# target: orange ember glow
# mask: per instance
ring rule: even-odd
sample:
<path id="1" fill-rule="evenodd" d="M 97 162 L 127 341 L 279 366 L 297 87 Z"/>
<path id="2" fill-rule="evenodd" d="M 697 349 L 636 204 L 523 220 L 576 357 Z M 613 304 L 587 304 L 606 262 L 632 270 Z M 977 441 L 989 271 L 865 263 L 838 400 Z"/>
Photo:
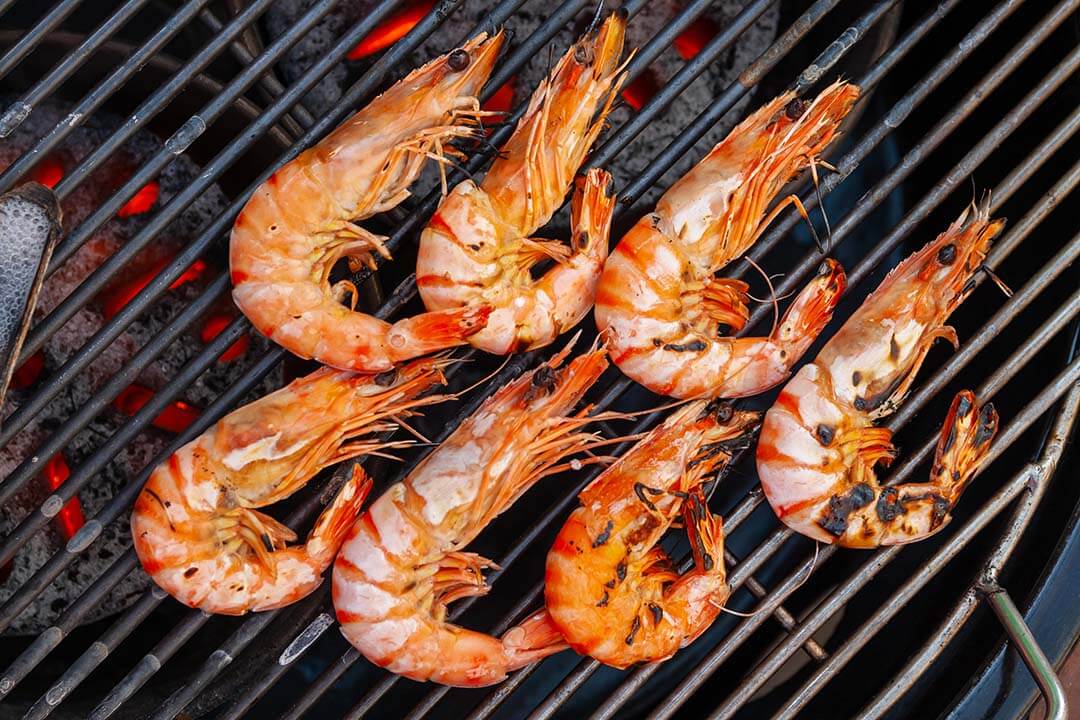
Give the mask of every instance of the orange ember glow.
<path id="1" fill-rule="evenodd" d="M 171 403 L 155 417 L 152 423 L 157 428 L 174 433 L 179 433 L 185 430 L 199 417 L 200 410 L 180 399 Z M 150 388 L 137 384 L 133 384 L 124 389 L 111 403 L 115 408 L 129 417 L 134 415 L 150 401 L 154 393 Z"/>
<path id="2" fill-rule="evenodd" d="M 10 384 L 11 388 L 18 390 L 25 389 L 35 384 L 40 377 L 44 367 L 44 360 L 42 352 L 39 350 L 32 355 L 20 366 L 14 371 Z"/>
<path id="3" fill-rule="evenodd" d="M 696 56 L 721 30 L 716 23 L 707 17 L 699 17 L 674 40 L 674 47 L 683 59 L 689 60 Z"/>
<path id="4" fill-rule="evenodd" d="M 641 109 L 659 90 L 659 83 L 654 73 L 647 69 L 623 88 L 622 95 L 623 99 L 636 111 Z"/>
<path id="5" fill-rule="evenodd" d="M 517 77 L 513 76 L 495 91 L 482 105 L 482 109 L 486 111 L 506 113 L 511 110 L 514 97 Z"/>
<path id="6" fill-rule="evenodd" d="M 64 176 L 64 168 L 58 159 L 54 157 L 47 157 L 36 165 L 30 173 L 30 180 L 37 182 L 49 188 L 54 188 Z"/>
<path id="7" fill-rule="evenodd" d="M 120 208 L 117 213 L 118 217 L 124 218 L 144 213 L 150 210 L 158 199 L 159 191 L 159 183 L 156 181 L 150 181 L 145 185 Z"/>
<path id="8" fill-rule="evenodd" d="M 52 518 L 55 525 L 65 539 L 71 539 L 85 523 L 85 518 L 81 504 L 77 496 L 67 501 L 61 510 Z M 42 474 L 48 490 L 55 491 L 70 477 L 70 470 L 62 453 L 56 453 L 46 464 Z"/>
<path id="9" fill-rule="evenodd" d="M 353 61 L 362 59 L 378 52 L 390 46 L 409 32 L 431 9 L 435 4 L 434 0 L 414 0 L 406 3 L 405 7 L 393 14 L 376 27 L 347 54 L 348 59 Z"/>
<path id="10" fill-rule="evenodd" d="M 148 270 L 132 280 L 104 293 L 101 299 L 101 308 L 106 319 L 110 319 L 114 316 L 143 290 L 160 272 L 172 259 L 168 258 L 161 260 Z M 189 268 L 170 284 L 170 289 L 175 289 L 189 282 L 195 281 L 205 272 L 207 265 L 203 260 L 197 259 Z"/>
<path id="11" fill-rule="evenodd" d="M 208 344 L 227 328 L 232 321 L 232 317 L 227 314 L 221 313 L 209 316 L 205 321 L 200 332 L 200 338 L 204 344 Z M 249 347 L 249 338 L 246 333 L 233 343 L 219 358 L 219 362 L 230 362 L 244 355 Z"/>

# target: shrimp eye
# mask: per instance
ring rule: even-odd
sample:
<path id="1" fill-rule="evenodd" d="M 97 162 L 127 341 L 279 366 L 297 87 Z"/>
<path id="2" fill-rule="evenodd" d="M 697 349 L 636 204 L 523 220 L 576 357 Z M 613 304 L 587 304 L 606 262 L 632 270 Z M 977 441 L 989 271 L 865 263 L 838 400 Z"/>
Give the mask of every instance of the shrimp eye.
<path id="1" fill-rule="evenodd" d="M 397 379 L 397 369 L 392 369 L 376 375 L 372 378 L 376 385 L 383 387 L 391 386 Z"/>
<path id="2" fill-rule="evenodd" d="M 590 65 L 593 61 L 594 58 L 591 46 L 583 44 L 580 44 L 575 47 L 574 54 L 575 61 L 580 65 Z"/>
<path id="3" fill-rule="evenodd" d="M 956 259 L 956 245 L 951 243 L 941 248 L 938 253 L 937 256 L 938 261 L 943 265 L 951 265 Z"/>
<path id="4" fill-rule="evenodd" d="M 807 106 L 807 102 L 797 98 L 790 101 L 785 108 L 785 113 L 788 118 L 792 120 L 797 120 L 805 113 Z"/>
<path id="5" fill-rule="evenodd" d="M 447 59 L 447 63 L 450 69 L 456 72 L 464 71 L 470 65 L 470 57 L 468 52 L 463 49 L 457 49 L 450 53 Z"/>
<path id="6" fill-rule="evenodd" d="M 734 406 L 729 402 L 718 399 L 709 403 L 706 407 L 703 416 L 712 413 L 718 422 L 723 423 L 729 422 L 734 417 Z"/>

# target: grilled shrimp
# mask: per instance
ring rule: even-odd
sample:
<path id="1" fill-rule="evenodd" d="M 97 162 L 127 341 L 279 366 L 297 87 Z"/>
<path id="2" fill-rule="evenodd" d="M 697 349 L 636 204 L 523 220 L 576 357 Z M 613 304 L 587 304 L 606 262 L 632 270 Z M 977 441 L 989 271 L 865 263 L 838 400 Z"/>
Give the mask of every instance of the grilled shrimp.
<path id="1" fill-rule="evenodd" d="M 846 283 L 842 268 L 831 259 L 822 264 L 820 273 L 799 294 L 769 337 L 736 339 L 727 335 L 742 328 L 747 320 L 747 284 L 737 280 L 715 277 L 715 273 L 750 247 L 780 210 L 792 203 L 806 216 L 796 195 L 787 196 L 766 215 L 766 206 L 801 169 L 818 162 L 817 157 L 835 137 L 838 128 L 860 93 L 856 86 L 838 81 L 808 104 L 787 92 L 752 114 L 663 195 L 653 212 L 644 216 L 618 244 L 605 264 L 596 295 L 596 318 L 600 329 L 610 328 L 611 358 L 623 373 L 655 392 L 680 398 L 749 396 L 763 391 L 787 379 L 791 368 L 825 326 Z"/>
<path id="2" fill-rule="evenodd" d="M 456 138 L 479 137 L 481 112 L 476 95 L 489 76 L 503 40 L 502 32 L 490 38 L 482 34 L 461 47 L 410 73 L 321 141 L 279 169 L 255 191 L 235 221 L 230 240 L 230 262 L 234 301 L 258 330 L 298 356 L 346 370 L 383 372 L 395 363 L 466 342 L 465 337 L 483 327 L 490 308 L 478 306 L 421 314 L 392 324 L 355 310 L 357 290 L 349 280 L 329 285 L 329 273 L 340 258 L 374 267 L 374 254 L 390 257 L 383 240 L 355 223 L 400 204 L 429 156 L 443 162 L 456 151 L 446 144 Z"/>
<path id="3" fill-rule="evenodd" d="M 545 588 L 546 608 L 572 649 L 620 669 L 636 663 L 664 660 L 697 638 L 714 620 L 730 594 L 724 567 L 722 521 L 708 511 L 700 484 L 727 464 L 735 448 L 746 445 L 760 421 L 760 413 L 733 410 L 730 404 L 698 400 L 683 407 L 604 472 L 580 494 L 581 505 L 567 520 L 548 555 Z M 668 557 L 656 543 L 681 514 L 690 539 L 695 568 L 681 576 L 672 570 Z"/>
<path id="4" fill-rule="evenodd" d="M 286 606 L 314 591 L 357 516 L 371 483 L 360 473 L 354 473 L 317 521 L 304 546 L 286 546 L 297 537 L 287 526 L 256 510 L 290 496 L 328 465 L 406 443 L 379 441 L 374 435 L 394 427 L 417 407 L 439 401 L 443 396 L 420 394 L 444 382 L 441 359 L 421 359 L 381 375 L 371 376 L 323 368 L 231 413 L 155 468 L 135 503 L 130 523 L 135 549 L 144 569 L 159 586 L 188 606 L 214 613 L 234 615 Z"/>
<path id="5" fill-rule="evenodd" d="M 480 185 L 465 179 L 447 196 L 421 236 L 416 272 L 418 290 L 427 308 L 435 312 L 493 307 L 485 327 L 467 338 L 472 345 L 498 355 L 546 346 L 581 320 L 592 306 L 599 276 L 608 252 L 609 236 L 615 200 L 608 193 L 610 175 L 596 168 L 578 181 L 572 204 L 573 231 L 570 248 L 558 241 L 530 238 L 531 234 L 548 222 L 562 203 L 577 170 L 601 130 L 625 76 L 621 61 L 626 13 L 615 12 L 597 30 L 578 40 L 534 93 L 528 109 Z M 556 265 L 535 280 L 530 271 L 538 261 L 553 259 Z"/>
<path id="6" fill-rule="evenodd" d="M 490 560 L 462 550 L 491 521 L 539 479 L 567 468 L 566 455 L 590 448 L 597 439 L 581 429 L 591 419 L 586 410 L 567 415 L 607 366 L 604 350 L 592 350 L 560 369 L 569 347 L 531 373 L 511 382 L 490 398 L 404 480 L 390 488 L 362 515 L 343 545 L 333 570 L 333 601 L 344 636 L 373 663 L 415 680 L 429 680 L 452 686 L 485 686 L 501 681 L 507 673 L 566 647 L 557 631 L 543 610 L 497 638 L 447 622 L 447 605 L 457 599 L 488 592 L 481 571 L 495 566 Z"/>
<path id="7" fill-rule="evenodd" d="M 990 243 L 1004 225 L 1004 220 L 991 220 L 985 205 L 969 218 L 968 210 L 939 237 L 896 267 L 825 346 L 814 361 L 801 368 L 766 415 L 757 450 L 757 465 L 762 488 L 778 517 L 791 528 L 819 541 L 853 547 L 872 547 L 910 542 L 935 534 L 949 519 L 949 512 L 982 463 L 997 429 L 998 417 L 991 403 L 979 407 L 972 392 L 963 390 L 954 399 L 939 440 L 929 482 L 882 487 L 875 474 L 875 463 L 889 464 L 896 454 L 889 428 L 873 427 L 873 422 L 892 413 L 905 396 L 932 343 L 939 337 L 958 345 L 955 331 L 944 322 L 973 289 L 972 276 L 979 270 Z"/>

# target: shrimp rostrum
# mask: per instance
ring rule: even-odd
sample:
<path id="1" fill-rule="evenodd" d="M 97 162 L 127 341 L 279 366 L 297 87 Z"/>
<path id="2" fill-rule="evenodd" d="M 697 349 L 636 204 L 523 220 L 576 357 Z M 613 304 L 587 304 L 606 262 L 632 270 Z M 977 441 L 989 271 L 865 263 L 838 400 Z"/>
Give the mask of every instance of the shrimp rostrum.
<path id="1" fill-rule="evenodd" d="M 939 531 L 950 518 L 950 511 L 983 462 L 997 429 L 998 417 L 991 403 L 980 407 L 973 393 L 964 390 L 955 397 L 942 429 L 928 482 L 886 486 L 875 477 L 875 464 L 888 465 L 896 454 L 889 429 L 872 424 L 894 412 L 908 391 L 933 342 L 940 337 L 958 345 L 956 332 L 944 322 L 974 288 L 973 275 L 980 270 L 991 241 L 1001 230 L 1004 220 L 991 220 L 986 207 L 967 210 L 943 234 L 897 266 L 823 348 L 815 360 L 803 367 L 783 390 L 765 418 L 757 451 L 757 466 L 763 490 L 778 517 L 791 528 L 819 541 L 853 547 L 872 547 L 916 541 Z"/>
<path id="2" fill-rule="evenodd" d="M 799 293 L 769 337 L 731 337 L 747 323 L 747 284 L 715 274 L 743 254 L 783 208 L 792 204 L 807 218 L 798 196 L 788 195 L 768 211 L 768 206 L 790 180 L 806 167 L 814 168 L 859 95 L 857 86 L 838 81 L 808 103 L 787 92 L 753 113 L 661 197 L 654 211 L 643 216 L 618 243 L 605 264 L 596 295 L 596 317 L 599 328 L 610 330 L 611 359 L 626 375 L 657 393 L 681 398 L 750 396 L 779 384 L 829 321 L 846 281 L 842 268 L 832 260 L 824 261 L 817 276 Z"/>
<path id="3" fill-rule="evenodd" d="M 572 204 L 572 244 L 530 237 L 549 220 L 562 203 L 578 169 L 602 128 L 625 76 L 621 59 L 626 15 L 616 11 L 599 28 L 576 41 L 534 93 L 529 106 L 481 184 L 466 179 L 450 192 L 421 235 L 416 274 L 418 291 L 428 309 L 437 312 L 492 307 L 486 326 L 468 337 L 469 344 L 497 355 L 543 347 L 577 324 L 593 305 L 597 284 L 607 253 L 615 199 L 609 193 L 610 175 L 599 169 L 592 169 L 577 181 Z M 552 260 L 555 264 L 535 280 L 531 271 L 539 261 Z"/>
<path id="4" fill-rule="evenodd" d="M 708 510 L 701 484 L 726 467 L 736 449 L 747 447 L 760 421 L 760 413 L 734 410 L 729 403 L 699 401 L 685 405 L 594 480 L 579 496 L 581 503 L 560 531 L 547 558 L 545 589 L 546 608 L 572 649 L 617 668 L 665 659 L 693 641 L 712 624 L 730 594 L 724 566 L 722 521 Z M 688 534 L 695 566 L 680 577 L 663 550 L 656 545 L 675 520 L 681 518 Z"/>
<path id="5" fill-rule="evenodd" d="M 602 441 L 582 428 L 602 415 L 588 416 L 589 408 L 570 412 L 607 366 L 604 350 L 593 350 L 564 365 L 568 348 L 532 372 L 514 380 L 490 398 L 402 481 L 389 488 L 359 519 L 338 555 L 333 572 L 333 601 L 344 636 L 371 662 L 406 677 L 456 686 L 485 686 L 501 681 L 507 673 L 566 647 L 545 612 L 540 611 L 497 638 L 447 621 L 447 605 L 464 597 L 482 595 L 489 590 L 481 572 L 494 566 L 491 561 L 463 550 L 480 531 L 539 479 L 570 467 L 567 455 L 593 448 Z"/>
<path id="6" fill-rule="evenodd" d="M 463 46 L 411 72 L 317 144 L 282 167 L 257 188 L 235 221 L 230 240 L 230 263 L 234 301 L 259 331 L 296 355 L 343 369 L 380 373 L 402 361 L 461 344 L 484 325 L 490 307 L 471 307 L 425 313 L 390 323 L 356 310 L 357 290 L 347 279 L 330 286 L 330 273 L 338 261 L 347 257 L 352 267 L 373 266 L 375 256 L 390 257 L 383 238 L 356 223 L 394 207 L 410 195 L 408 189 L 431 157 L 442 165 L 459 152 L 450 144 L 454 139 L 482 137 L 481 119 L 485 115 L 476 96 L 489 76 L 503 40 L 501 32 L 492 37 L 481 34 Z"/>
<path id="7" fill-rule="evenodd" d="M 446 396 L 422 394 L 443 382 L 444 359 L 421 359 L 380 375 L 365 375 L 323 368 L 231 413 L 154 469 L 135 503 L 130 522 L 134 546 L 144 569 L 158 585 L 184 604 L 211 613 L 235 615 L 281 607 L 301 599 L 316 589 L 357 515 L 371 484 L 361 473 L 354 473 L 319 517 L 304 545 L 288 545 L 298 538 L 290 528 L 258 510 L 292 495 L 326 466 L 366 454 L 378 454 L 408 441 L 382 441 L 375 435 L 396 428 L 419 407 L 442 400 Z"/>

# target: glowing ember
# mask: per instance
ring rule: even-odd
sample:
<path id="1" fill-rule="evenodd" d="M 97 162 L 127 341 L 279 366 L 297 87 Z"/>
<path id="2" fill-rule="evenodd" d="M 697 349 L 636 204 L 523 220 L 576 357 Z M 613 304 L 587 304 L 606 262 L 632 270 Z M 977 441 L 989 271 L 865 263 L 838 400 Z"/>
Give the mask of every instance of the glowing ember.
<path id="1" fill-rule="evenodd" d="M 64 176 L 64 168 L 58 159 L 54 157 L 47 157 L 36 165 L 30 173 L 30 180 L 37 182 L 50 188 L 54 188 Z"/>
<path id="2" fill-rule="evenodd" d="M 163 259 L 156 263 L 153 267 L 127 283 L 105 292 L 101 298 L 102 313 L 106 319 L 110 319 L 114 316 L 143 290 L 160 272 L 172 259 Z M 197 259 L 189 268 L 170 284 L 170 289 L 175 289 L 189 282 L 195 281 L 205 272 L 207 265 L 203 260 Z"/>
<path id="3" fill-rule="evenodd" d="M 655 74 L 650 70 L 646 70 L 623 88 L 622 95 L 623 99 L 636 111 L 641 109 L 659 90 L 659 84 Z"/>
<path id="4" fill-rule="evenodd" d="M 721 30 L 716 23 L 707 17 L 699 17 L 674 40 L 674 47 L 683 59 L 689 60 L 696 56 Z"/>
<path id="5" fill-rule="evenodd" d="M 32 355 L 20 366 L 14 371 L 10 384 L 11 388 L 18 390 L 25 389 L 34 385 L 41 376 L 44 366 L 44 356 L 40 349 Z"/>
<path id="6" fill-rule="evenodd" d="M 435 4 L 434 0 L 411 0 L 403 8 L 389 17 L 375 28 L 348 53 L 347 58 L 354 61 L 362 59 L 387 48 L 405 35 L 428 13 Z"/>
<path id="7" fill-rule="evenodd" d="M 152 424 L 159 429 L 174 433 L 179 433 L 185 430 L 199 417 L 200 410 L 181 400 L 172 402 L 153 419 Z M 119 394 L 111 403 L 115 408 L 129 417 L 134 415 L 150 401 L 154 394 L 153 390 L 138 384 L 132 384 Z"/>
<path id="8" fill-rule="evenodd" d="M 517 77 L 513 75 L 508 81 L 498 88 L 495 93 L 490 96 L 487 101 L 483 103 L 482 109 L 488 111 L 506 113 L 511 110 L 514 97 Z"/>
<path id="9" fill-rule="evenodd" d="M 120 208 L 117 213 L 118 217 L 124 218 L 144 213 L 150 210 L 158 199 L 159 191 L 159 183 L 156 181 L 150 181 L 145 185 Z"/>
<path id="10" fill-rule="evenodd" d="M 81 504 L 77 496 L 71 498 L 53 518 L 53 522 L 64 538 L 71 539 L 85 523 L 85 518 Z M 70 470 L 62 453 L 57 453 L 47 463 L 43 471 L 42 475 L 49 491 L 55 491 L 70 477 Z"/>
<path id="11" fill-rule="evenodd" d="M 233 318 L 227 314 L 220 313 L 209 316 L 205 321 L 200 332 L 200 338 L 204 344 L 208 344 L 230 325 Z M 249 347 L 249 337 L 245 334 L 232 344 L 219 358 L 219 362 L 230 362 L 244 355 Z"/>

